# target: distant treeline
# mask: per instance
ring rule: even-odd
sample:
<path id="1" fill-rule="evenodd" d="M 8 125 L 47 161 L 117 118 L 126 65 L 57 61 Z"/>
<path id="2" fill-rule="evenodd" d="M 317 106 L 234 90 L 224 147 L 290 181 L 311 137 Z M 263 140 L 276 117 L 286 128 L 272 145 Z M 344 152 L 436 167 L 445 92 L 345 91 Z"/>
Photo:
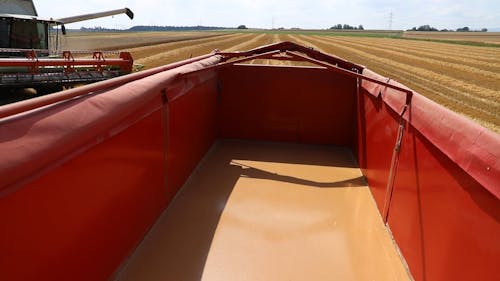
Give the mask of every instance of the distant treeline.
<path id="1" fill-rule="evenodd" d="M 126 29 L 116 29 L 97 26 L 98 27 L 81 27 L 78 31 L 87 32 L 125 32 L 129 31 L 132 32 L 155 31 L 205 31 L 209 30 L 232 29 L 247 29 L 246 25 L 240 25 L 237 27 L 227 27 L 205 26 L 153 26 L 139 25 Z M 364 30 L 363 25 L 355 26 L 351 26 L 347 24 L 338 24 L 328 28 L 331 30 Z M 301 28 L 291 28 L 291 30 L 297 30 Z M 286 28 L 281 27 L 280 30 L 284 30 Z"/>
<path id="2" fill-rule="evenodd" d="M 358 27 L 354 26 L 351 26 L 347 24 L 338 24 L 329 28 L 329 29 L 336 30 L 364 30 L 364 29 L 363 25 L 359 25 Z"/>
<path id="3" fill-rule="evenodd" d="M 456 30 L 450 29 L 443 29 L 439 30 L 436 28 L 429 25 L 423 25 L 418 27 L 414 27 L 411 29 L 406 30 L 409 31 L 434 31 L 451 32 L 455 31 L 460 32 L 487 32 L 488 30 L 487 28 L 483 28 L 480 30 L 473 30 L 466 26 L 465 27 L 457 28 Z"/>
<path id="4" fill-rule="evenodd" d="M 116 29 L 101 27 L 82 27 L 78 30 L 86 32 L 109 32 L 128 31 L 132 32 L 145 31 L 203 31 L 210 30 L 227 29 L 231 28 L 224 27 L 202 26 L 146 26 L 140 25 L 138 26 L 134 26 L 128 29 Z"/>

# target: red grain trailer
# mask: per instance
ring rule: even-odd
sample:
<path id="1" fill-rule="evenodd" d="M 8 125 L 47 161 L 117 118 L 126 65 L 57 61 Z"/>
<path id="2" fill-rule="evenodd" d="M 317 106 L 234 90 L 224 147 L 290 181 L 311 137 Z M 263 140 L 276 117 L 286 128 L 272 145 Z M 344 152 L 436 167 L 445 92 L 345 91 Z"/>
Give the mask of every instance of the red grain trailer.
<path id="1" fill-rule="evenodd" d="M 499 280 L 498 262 L 500 255 L 500 136 L 440 106 L 402 85 L 345 60 L 288 42 L 284 42 L 243 52 L 217 52 L 169 65 L 45 96 L 0 107 L 0 280 L 13 280 L 412 280 Z M 247 64 L 254 59 L 285 60 L 307 62 L 309 66 Z"/>

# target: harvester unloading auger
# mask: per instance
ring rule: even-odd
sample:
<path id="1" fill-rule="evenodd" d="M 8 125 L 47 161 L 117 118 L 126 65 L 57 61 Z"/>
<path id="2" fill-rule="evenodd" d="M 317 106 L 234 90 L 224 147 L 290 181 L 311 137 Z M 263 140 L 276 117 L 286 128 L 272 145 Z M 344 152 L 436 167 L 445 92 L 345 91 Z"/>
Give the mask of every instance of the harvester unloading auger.
<path id="1" fill-rule="evenodd" d="M 129 52 L 106 51 L 71 51 L 67 50 L 61 51 L 59 46 L 60 38 L 59 29 L 54 27 L 60 26 L 62 35 L 66 34 L 65 24 L 120 14 L 125 14 L 133 20 L 133 12 L 127 8 L 63 18 L 59 19 L 45 19 L 39 17 L 32 0 L 0 0 L 0 89 L 3 94 L 25 88 L 34 88 L 40 95 L 61 90 L 65 87 L 71 87 L 78 84 L 93 83 L 132 72 L 133 60 Z M 106 55 L 118 55 L 118 58 L 105 58 Z M 88 54 L 91 58 L 82 58 Z"/>

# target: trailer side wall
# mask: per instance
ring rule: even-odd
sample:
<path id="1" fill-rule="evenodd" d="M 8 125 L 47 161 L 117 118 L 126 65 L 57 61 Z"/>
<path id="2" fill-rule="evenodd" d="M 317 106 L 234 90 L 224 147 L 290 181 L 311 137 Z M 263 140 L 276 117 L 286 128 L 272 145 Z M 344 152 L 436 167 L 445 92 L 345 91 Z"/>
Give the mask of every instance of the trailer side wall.
<path id="1" fill-rule="evenodd" d="M 1 154 L 10 164 L 3 167 L 0 179 L 0 271 L 2 280 L 108 280 L 132 252 L 214 142 L 217 134 L 216 95 L 216 72 L 205 72 L 187 79 L 173 80 L 179 72 L 174 70 L 133 82 L 95 94 L 91 94 L 2 121 L 0 125 Z"/>
<path id="2" fill-rule="evenodd" d="M 306 68 L 252 65 L 234 65 L 221 70 L 219 74 L 220 102 L 220 136 L 224 138 L 244 138 L 261 140 L 282 141 L 319 144 L 332 144 L 342 146 L 351 146 L 354 128 L 355 100 L 356 80 L 350 77 L 346 77 L 318 68 Z"/>
<path id="3" fill-rule="evenodd" d="M 500 207 L 498 199 L 492 191 L 500 185 L 499 177 L 496 186 L 483 186 L 467 171 L 458 164 L 466 156 L 477 157 L 482 151 L 483 139 L 489 138 L 494 143 L 496 137 L 484 129 L 415 93 L 408 109 L 401 118 L 400 113 L 406 96 L 400 92 L 387 92 L 380 88 L 370 91 L 361 87 L 357 103 L 357 157 L 381 213 L 385 204 L 389 204 L 388 225 L 406 261 L 415 280 L 495 280 L 499 278 L 497 266 L 500 250 Z M 394 180 L 392 196 L 387 196 L 390 170 L 397 137 L 398 127 L 402 119 L 404 127 L 402 143 L 393 168 Z M 468 169 L 484 169 L 484 177 L 492 177 L 487 173 L 495 173 L 495 167 L 476 161 L 470 161 Z M 497 135 L 496 146 L 489 147 L 489 157 L 498 153 L 500 142 Z M 454 142 L 467 142 L 467 138 L 471 138 L 470 144 L 456 147 Z M 440 136 L 436 134 L 428 135 L 429 131 L 439 131 Z M 426 114 L 418 114 L 421 109 L 427 110 Z M 440 137 L 440 141 L 431 140 Z M 444 116 L 439 119 L 433 116 Z M 443 151 L 453 151 L 448 154 Z"/>
<path id="4" fill-rule="evenodd" d="M 0 214 L 0 269 L 2 280 L 107 280 L 132 251 L 181 187 L 217 138 L 235 138 L 320 144 L 352 147 L 380 211 L 389 204 L 388 224 L 416 280 L 499 280 L 496 265 L 500 251 L 500 218 L 498 162 L 500 138 L 414 93 L 409 110 L 400 118 L 404 96 L 380 88 L 357 84 L 358 80 L 323 68 L 245 65 L 234 65 L 216 70 L 210 69 L 185 76 L 181 74 L 218 63 L 217 57 L 204 62 L 166 71 L 115 87 L 54 104 L 0 120 Z M 393 172 L 395 176 L 392 196 L 385 196 L 398 129 L 400 122 L 405 124 L 402 143 Z"/>

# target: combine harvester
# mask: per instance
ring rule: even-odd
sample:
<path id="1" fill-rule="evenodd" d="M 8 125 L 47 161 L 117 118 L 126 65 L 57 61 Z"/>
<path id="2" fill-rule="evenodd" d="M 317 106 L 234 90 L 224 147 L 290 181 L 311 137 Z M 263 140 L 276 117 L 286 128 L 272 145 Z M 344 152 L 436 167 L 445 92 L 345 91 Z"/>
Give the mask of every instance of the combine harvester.
<path id="1" fill-rule="evenodd" d="M 101 81 L 132 72 L 133 60 L 129 52 L 78 51 L 59 51 L 60 40 L 59 29 L 52 29 L 60 25 L 62 33 L 66 34 L 65 25 L 86 20 L 126 13 L 132 19 L 134 14 L 128 8 L 58 19 L 44 19 L 38 17 L 33 1 L 29 0 L 0 0 L 0 89 L 3 93 L 10 92 L 18 92 L 19 89 L 32 88 L 36 89 L 38 94 L 43 94 L 60 91 L 65 87 Z M 106 58 L 105 55 L 118 55 L 118 58 Z M 85 55 L 90 55 L 92 58 L 81 58 Z M 53 33 L 50 37 L 49 33 Z"/>
<path id="2" fill-rule="evenodd" d="M 216 52 L 176 63 L 0 107 L 0 276 L 2 281 L 27 280 L 343 280 L 499 280 L 500 240 L 500 136 L 438 105 L 404 86 L 348 61 L 289 42 L 283 42 L 243 52 Z M 252 65 L 247 62 L 260 59 L 308 62 L 310 66 Z"/>

